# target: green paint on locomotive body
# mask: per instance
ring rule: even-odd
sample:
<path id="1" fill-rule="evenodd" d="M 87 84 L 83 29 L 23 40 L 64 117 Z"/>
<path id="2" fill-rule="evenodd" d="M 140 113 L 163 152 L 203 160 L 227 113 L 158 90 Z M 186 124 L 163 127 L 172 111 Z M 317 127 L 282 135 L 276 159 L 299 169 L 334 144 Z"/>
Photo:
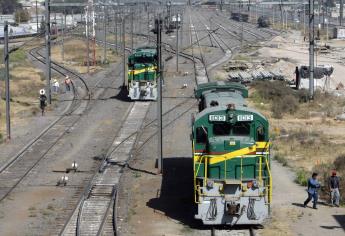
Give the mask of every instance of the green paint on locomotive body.
<path id="1" fill-rule="evenodd" d="M 269 125 L 268 121 L 264 116 L 254 109 L 247 107 L 244 97 L 248 97 L 248 91 L 242 84 L 218 82 L 200 85 L 195 92 L 196 97 L 200 99 L 199 109 L 200 111 L 195 117 L 193 127 L 194 159 L 198 156 L 208 155 L 213 156 L 209 160 L 207 167 L 207 178 L 219 180 L 226 179 L 235 179 L 239 180 L 254 179 L 258 177 L 260 158 L 264 148 L 257 148 L 264 143 L 268 143 L 269 139 Z M 205 178 L 205 164 L 201 162 L 195 162 L 194 166 L 196 177 Z M 229 158 L 216 158 L 218 155 L 233 154 L 236 156 Z M 264 170 L 261 173 L 267 176 L 268 172 Z M 265 164 L 261 161 L 263 169 Z M 265 152 L 269 149 L 267 146 Z"/>
<path id="2" fill-rule="evenodd" d="M 135 81 L 155 81 L 157 77 L 157 51 L 155 47 L 143 47 L 136 49 L 135 52 L 128 57 L 128 82 Z"/>

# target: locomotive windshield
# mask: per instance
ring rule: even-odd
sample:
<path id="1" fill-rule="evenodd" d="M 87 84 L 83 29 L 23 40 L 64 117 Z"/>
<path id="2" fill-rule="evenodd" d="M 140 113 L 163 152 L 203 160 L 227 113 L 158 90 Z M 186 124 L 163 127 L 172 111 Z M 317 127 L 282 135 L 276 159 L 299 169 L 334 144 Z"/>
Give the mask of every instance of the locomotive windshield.
<path id="1" fill-rule="evenodd" d="M 140 63 L 144 64 L 153 63 L 154 58 L 152 57 L 154 56 L 143 56 L 139 57 L 136 57 L 135 59 L 135 63 Z"/>
<path id="2" fill-rule="evenodd" d="M 214 123 L 213 126 L 213 134 L 216 136 L 227 136 L 231 135 L 236 136 L 249 136 L 250 134 L 250 128 L 251 122 L 238 122 L 234 124 L 227 123 L 223 122 L 224 123 Z"/>

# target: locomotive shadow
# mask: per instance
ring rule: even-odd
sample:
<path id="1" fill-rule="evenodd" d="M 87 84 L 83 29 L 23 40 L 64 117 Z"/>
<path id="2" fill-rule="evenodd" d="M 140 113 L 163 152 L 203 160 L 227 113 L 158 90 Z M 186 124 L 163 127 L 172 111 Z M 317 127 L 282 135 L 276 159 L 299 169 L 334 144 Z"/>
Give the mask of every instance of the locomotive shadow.
<path id="1" fill-rule="evenodd" d="M 120 85 L 122 86 L 118 87 L 119 93 L 114 96 L 110 97 L 110 99 L 114 99 L 126 102 L 132 102 L 130 98 L 128 96 L 128 92 L 126 86 Z"/>
<path id="2" fill-rule="evenodd" d="M 160 192 L 157 193 L 157 197 L 149 200 L 146 205 L 154 210 L 155 213 L 159 214 L 163 214 L 170 218 L 175 220 L 193 229 L 200 230 L 220 229 L 235 230 L 233 231 L 252 228 L 255 229 L 260 229 L 264 227 L 261 225 L 254 225 L 250 226 L 246 225 L 224 226 L 212 226 L 203 225 L 201 221 L 194 219 L 194 216 L 197 212 L 197 207 L 194 201 L 193 184 L 193 162 L 191 157 L 165 157 L 163 160 L 163 177 Z"/>
<path id="3" fill-rule="evenodd" d="M 194 216 L 197 210 L 194 203 L 193 188 L 193 165 L 192 158 L 188 157 L 165 157 L 163 160 L 163 176 L 161 188 L 156 198 L 152 198 L 145 204 L 156 212 L 159 213 L 159 212 L 192 228 L 202 228 L 201 222 L 194 219 Z"/>

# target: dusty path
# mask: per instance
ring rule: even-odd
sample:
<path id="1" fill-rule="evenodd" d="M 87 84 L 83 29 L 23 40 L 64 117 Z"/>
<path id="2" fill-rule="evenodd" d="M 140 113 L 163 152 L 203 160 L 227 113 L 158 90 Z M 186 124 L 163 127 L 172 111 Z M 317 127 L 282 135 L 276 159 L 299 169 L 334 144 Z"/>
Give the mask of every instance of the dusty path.
<path id="1" fill-rule="evenodd" d="M 329 235 L 336 236 L 345 235 L 345 208 L 332 208 L 326 205 L 322 201 L 318 206 L 318 210 L 311 209 L 311 203 L 309 203 L 309 207 L 305 208 L 301 207 L 307 195 L 304 187 L 298 185 L 294 183 L 294 173 L 273 160 L 272 165 L 272 173 L 274 182 L 273 191 L 273 215 L 271 223 L 267 224 L 266 229 L 263 230 L 262 235 L 287 235 L 310 236 L 308 235 L 319 236 Z"/>

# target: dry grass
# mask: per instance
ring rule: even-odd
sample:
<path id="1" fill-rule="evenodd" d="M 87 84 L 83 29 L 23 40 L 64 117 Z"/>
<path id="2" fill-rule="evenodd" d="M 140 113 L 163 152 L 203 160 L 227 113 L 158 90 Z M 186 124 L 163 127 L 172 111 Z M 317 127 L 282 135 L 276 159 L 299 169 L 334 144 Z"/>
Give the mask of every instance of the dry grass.
<path id="1" fill-rule="evenodd" d="M 65 41 L 64 46 L 64 62 L 62 59 L 62 52 L 61 54 L 62 47 L 60 43 L 60 45 L 56 45 L 52 47 L 52 59 L 59 63 L 63 63 L 67 67 L 71 69 L 76 70 L 77 72 L 82 74 L 87 73 L 87 61 L 86 56 L 87 48 L 85 40 L 75 39 L 70 39 Z M 91 74 L 101 69 L 103 58 L 103 54 L 104 50 L 102 45 L 96 45 L 95 49 L 96 63 L 99 65 L 94 66 L 90 66 Z M 107 63 L 113 63 L 119 60 L 119 57 L 115 55 L 114 51 L 108 48 L 107 53 Z M 90 44 L 90 61 L 93 57 L 93 51 L 92 44 Z"/>
<path id="2" fill-rule="evenodd" d="M 273 153 L 274 153 L 274 158 L 284 165 L 296 170 L 296 182 L 302 185 L 306 185 L 306 180 L 312 171 L 316 171 L 320 173 L 321 181 L 325 181 L 329 175 L 332 168 L 337 167 L 343 177 L 345 174 L 345 147 L 345 129 L 344 122 L 334 120 L 335 116 L 343 112 L 345 104 L 344 98 L 335 97 L 326 93 L 317 92 L 313 101 L 309 102 L 305 102 L 302 95 L 292 91 L 288 87 L 272 86 L 272 82 L 266 82 L 262 86 L 251 88 L 252 95 L 250 101 L 250 106 L 254 106 L 269 119 Z M 281 115 L 277 118 L 275 109 L 280 109 Z M 294 103 L 287 101 L 289 97 L 294 97 L 295 101 Z M 328 193 L 324 191 L 323 198 L 328 197 Z M 342 183 L 345 189 L 345 179 Z M 294 109 L 289 111 L 292 105 Z M 288 104 L 287 108 L 284 102 Z M 343 196 L 345 199 L 345 191 Z"/>
<path id="3" fill-rule="evenodd" d="M 22 118 L 29 117 L 35 115 L 38 105 L 38 91 L 45 86 L 43 73 L 32 65 L 26 56 L 26 51 L 22 50 L 19 50 L 12 54 L 11 53 L 10 62 L 10 75 L 11 83 L 10 81 L 11 103 L 11 113 L 12 123 L 15 124 L 18 122 L 22 122 Z M 4 130 L 5 122 L 5 94 L 4 92 L 1 93 L 0 110 L 0 133 L 2 137 L 5 132 Z M 4 91 L 5 84 L 3 80 L 0 80 L 0 91 Z M 3 71 L 4 66 L 3 63 L 0 67 L 0 70 Z"/>

